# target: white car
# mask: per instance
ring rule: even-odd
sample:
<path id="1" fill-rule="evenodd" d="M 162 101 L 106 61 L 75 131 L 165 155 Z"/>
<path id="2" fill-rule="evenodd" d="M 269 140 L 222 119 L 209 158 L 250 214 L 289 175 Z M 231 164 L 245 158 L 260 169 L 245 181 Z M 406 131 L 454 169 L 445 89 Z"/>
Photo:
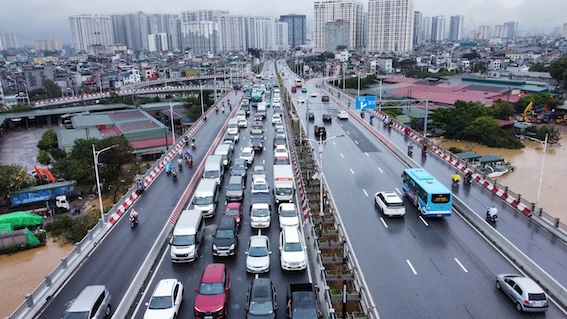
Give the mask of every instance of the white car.
<path id="1" fill-rule="evenodd" d="M 261 229 L 269 228 L 271 223 L 271 207 L 269 204 L 261 203 L 251 205 L 250 215 L 251 227 L 255 229 Z"/>
<path id="2" fill-rule="evenodd" d="M 239 141 L 239 132 L 237 131 L 235 132 L 231 132 L 228 134 L 227 135 L 228 137 L 232 137 L 232 138 L 234 142 L 234 143 L 238 143 Z"/>
<path id="3" fill-rule="evenodd" d="M 261 178 L 265 180 L 266 178 L 266 172 L 264 166 L 260 165 L 256 165 L 258 166 L 254 166 L 252 172 L 252 180 L 256 179 L 257 178 Z"/>
<path id="4" fill-rule="evenodd" d="M 348 119 L 349 117 L 349 116 L 348 112 L 347 112 L 343 110 L 344 111 L 339 111 L 337 117 L 340 119 Z"/>
<path id="5" fill-rule="evenodd" d="M 264 178 L 255 178 L 252 183 L 251 190 L 251 194 L 258 193 L 264 193 L 268 194 L 270 193 L 268 184 L 266 179 Z"/>
<path id="6" fill-rule="evenodd" d="M 281 103 L 281 98 L 278 96 L 274 96 L 273 101 L 273 103 Z"/>
<path id="7" fill-rule="evenodd" d="M 249 238 L 248 247 L 245 253 L 246 255 L 246 264 L 247 272 L 252 273 L 264 273 L 269 271 L 270 265 L 270 253 L 271 255 L 269 238 L 264 235 L 254 235 Z"/>
<path id="8" fill-rule="evenodd" d="M 283 145 L 278 145 L 274 150 L 274 157 L 289 157 L 288 154 L 287 148 Z"/>
<path id="9" fill-rule="evenodd" d="M 235 116 L 237 119 L 238 120 L 244 119 L 245 121 L 246 117 L 246 112 L 242 110 L 239 110 L 236 114 L 236 116 Z"/>
<path id="10" fill-rule="evenodd" d="M 405 216 L 405 207 L 402 199 L 394 192 L 377 192 L 375 195 L 375 204 L 382 213 L 386 216 Z"/>
<path id="11" fill-rule="evenodd" d="M 244 147 L 241 152 L 239 156 L 240 158 L 245 160 L 250 166 L 254 160 L 255 152 L 253 148 L 249 147 Z"/>
<path id="12" fill-rule="evenodd" d="M 280 124 L 282 123 L 282 119 L 280 114 L 274 114 L 272 117 L 272 125 Z"/>
<path id="13" fill-rule="evenodd" d="M 306 247 L 298 227 L 284 227 L 280 233 L 280 239 L 279 244 L 281 269 L 288 271 L 297 271 L 306 269 L 307 265 L 307 260 Z"/>
<path id="14" fill-rule="evenodd" d="M 299 215 L 296 208 L 295 204 L 291 203 L 281 203 L 278 208 L 279 224 L 280 228 L 287 227 L 299 227 L 300 223 Z"/>
<path id="15" fill-rule="evenodd" d="M 304 103 L 305 101 L 305 100 L 303 96 L 300 96 L 297 98 L 297 102 L 300 103 Z"/>
<path id="16" fill-rule="evenodd" d="M 158 282 L 148 303 L 146 303 L 147 308 L 144 314 L 143 319 L 149 319 L 174 318 L 178 315 L 180 305 L 183 299 L 183 286 L 181 282 L 176 279 L 163 279 Z"/>
<path id="17" fill-rule="evenodd" d="M 239 119 L 238 122 L 238 127 L 241 128 L 247 128 L 247 121 L 244 117 L 244 119 Z"/>
<path id="18" fill-rule="evenodd" d="M 316 91 L 312 91 L 311 93 L 311 97 L 317 97 L 317 92 Z"/>

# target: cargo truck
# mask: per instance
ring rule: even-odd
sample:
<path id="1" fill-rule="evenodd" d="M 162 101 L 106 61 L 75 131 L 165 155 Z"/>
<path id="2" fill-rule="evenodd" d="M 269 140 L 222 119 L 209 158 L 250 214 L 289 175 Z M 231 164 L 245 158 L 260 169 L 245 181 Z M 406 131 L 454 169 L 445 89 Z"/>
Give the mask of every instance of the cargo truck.
<path id="1" fill-rule="evenodd" d="M 274 198 L 276 203 L 287 202 L 292 201 L 295 191 L 294 174 L 293 169 L 291 165 L 274 165 L 273 168 L 274 179 L 273 190 Z"/>

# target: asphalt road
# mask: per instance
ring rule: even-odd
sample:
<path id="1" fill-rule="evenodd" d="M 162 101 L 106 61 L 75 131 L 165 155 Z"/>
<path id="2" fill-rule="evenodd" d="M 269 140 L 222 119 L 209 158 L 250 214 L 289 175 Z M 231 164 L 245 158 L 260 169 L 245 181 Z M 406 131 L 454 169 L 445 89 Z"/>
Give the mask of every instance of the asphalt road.
<path id="1" fill-rule="evenodd" d="M 320 91 L 314 87 L 314 82 L 307 82 L 308 92 L 318 91 L 318 98 L 304 97 L 314 102 L 309 105 L 317 123 L 324 112 L 333 113 L 333 122 L 327 125 L 327 138 L 342 134 L 346 136 L 326 142 L 323 158 L 323 168 L 330 190 L 350 239 L 381 318 L 490 318 L 544 317 L 540 314 L 519 314 L 510 300 L 494 287 L 496 273 L 518 272 L 507 260 L 500 255 L 456 214 L 449 218 L 437 219 L 421 219 L 415 207 L 406 201 L 407 215 L 403 218 L 385 218 L 374 208 L 373 195 L 380 190 L 393 190 L 401 194 L 400 174 L 404 167 L 399 160 L 371 135 L 352 120 L 341 121 L 336 118 L 337 107 L 333 100 L 328 104 L 320 103 Z M 565 316 L 560 310 L 553 305 L 546 314 L 551 318 Z M 306 105 L 300 107 L 300 117 L 304 122 Z M 308 128 L 310 138 L 315 138 L 311 123 Z M 448 181 L 452 171 L 446 169 Z M 291 93 L 296 99 L 302 93 Z M 433 158 L 428 158 L 425 162 L 434 162 Z M 477 196 L 488 195 L 480 192 Z"/>

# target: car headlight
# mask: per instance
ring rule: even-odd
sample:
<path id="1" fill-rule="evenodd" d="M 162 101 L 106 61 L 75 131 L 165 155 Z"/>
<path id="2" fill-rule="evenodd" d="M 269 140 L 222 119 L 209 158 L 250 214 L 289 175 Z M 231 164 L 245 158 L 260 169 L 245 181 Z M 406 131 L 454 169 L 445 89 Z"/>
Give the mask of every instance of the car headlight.
<path id="1" fill-rule="evenodd" d="M 235 248 L 235 244 L 231 244 L 229 248 L 230 250 L 234 250 Z"/>
<path id="2" fill-rule="evenodd" d="M 212 247 L 213 250 L 217 250 L 218 249 L 216 245 L 214 243 Z"/>

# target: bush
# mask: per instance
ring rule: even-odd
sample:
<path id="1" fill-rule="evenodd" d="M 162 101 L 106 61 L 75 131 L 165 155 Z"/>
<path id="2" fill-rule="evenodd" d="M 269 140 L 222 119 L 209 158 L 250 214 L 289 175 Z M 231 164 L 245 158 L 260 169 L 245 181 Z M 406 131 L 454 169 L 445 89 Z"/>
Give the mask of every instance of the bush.
<path id="1" fill-rule="evenodd" d="M 48 152 L 44 150 L 41 150 L 38 155 L 37 157 L 37 161 L 41 164 L 46 166 L 52 163 L 51 157 L 50 156 Z"/>
<path id="2" fill-rule="evenodd" d="M 97 215 L 93 213 L 94 214 L 87 214 L 76 218 L 72 218 L 67 215 L 59 215 L 55 216 L 54 220 L 51 226 L 53 236 L 58 238 L 67 243 L 71 243 L 72 244 L 80 241 L 84 238 L 87 233 L 98 221 Z"/>
<path id="3" fill-rule="evenodd" d="M 455 146 L 451 147 L 447 150 L 453 153 L 454 154 L 456 154 L 464 152 L 464 151 L 457 147 L 453 147 Z"/>

